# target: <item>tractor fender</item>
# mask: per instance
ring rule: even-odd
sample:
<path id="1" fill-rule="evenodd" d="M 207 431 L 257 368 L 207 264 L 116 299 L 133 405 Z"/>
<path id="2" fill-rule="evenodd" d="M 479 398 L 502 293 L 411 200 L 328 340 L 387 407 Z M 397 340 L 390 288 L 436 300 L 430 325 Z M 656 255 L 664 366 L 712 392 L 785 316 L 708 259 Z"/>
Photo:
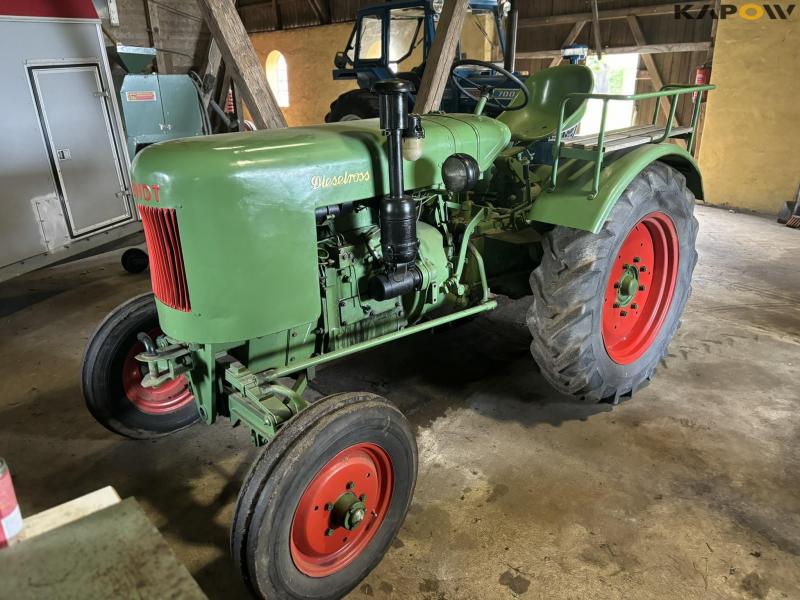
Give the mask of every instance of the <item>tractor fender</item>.
<path id="1" fill-rule="evenodd" d="M 529 220 L 564 226 L 599 233 L 620 196 L 636 176 L 649 165 L 656 161 L 663 162 L 677 170 L 685 176 L 688 187 L 699 200 L 703 198 L 702 181 L 700 171 L 692 155 L 680 146 L 668 143 L 642 145 L 629 151 L 606 156 L 601 174 L 599 192 L 591 199 L 594 163 L 576 159 L 564 161 L 559 169 L 557 188 L 552 191 L 545 190 L 536 199 L 528 215 Z M 549 165 L 541 168 L 542 181 L 548 181 L 551 169 Z"/>

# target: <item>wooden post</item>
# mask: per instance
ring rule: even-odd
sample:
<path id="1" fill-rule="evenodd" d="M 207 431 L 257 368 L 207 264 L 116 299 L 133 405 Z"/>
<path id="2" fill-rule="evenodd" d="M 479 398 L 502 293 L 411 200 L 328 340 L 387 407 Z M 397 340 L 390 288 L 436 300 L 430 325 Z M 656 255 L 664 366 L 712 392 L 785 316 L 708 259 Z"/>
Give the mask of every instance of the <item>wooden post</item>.
<path id="1" fill-rule="evenodd" d="M 599 12 L 597 0 L 592 0 L 591 4 L 592 12 L 592 29 L 596 52 L 598 61 L 602 58 L 602 49 L 600 25 Z"/>
<path id="2" fill-rule="evenodd" d="M 469 0 L 451 0 L 445 4 L 428 57 L 418 92 L 414 112 L 425 114 L 438 109 L 441 102 L 460 36 Z"/>
<path id="3" fill-rule="evenodd" d="M 217 43 L 226 67 L 230 72 L 236 86 L 248 107 L 258 129 L 280 128 L 288 126 L 267 81 L 265 71 L 254 49 L 240 18 L 230 0 L 198 0 L 198 4 L 204 16 L 213 38 Z"/>
<path id="4" fill-rule="evenodd" d="M 165 59 L 164 53 L 157 48 L 161 48 L 161 32 L 157 5 L 145 0 L 146 12 L 146 18 L 150 36 L 151 44 L 156 50 L 156 60 L 157 72 L 160 74 L 167 74 L 168 71 Z"/>
<path id="5" fill-rule="evenodd" d="M 641 58 L 649 74 L 654 90 L 659 90 L 663 87 L 664 83 L 658 68 L 652 54 L 641 54 Z M 638 18 L 633 15 L 629 15 L 627 20 L 635 41 L 638 45 L 645 46 L 646 40 Z M 668 120 L 669 112 L 668 103 L 657 98 L 653 100 L 658 103 L 661 111 Z M 680 121 L 676 114 L 675 120 L 680 126 Z"/>
<path id="6" fill-rule="evenodd" d="M 587 21 L 578 21 L 574 25 L 562 44 L 562 49 L 574 43 L 577 38 L 580 34 Z M 554 67 L 558 65 L 562 60 L 563 56 L 558 56 L 552 60 L 549 66 Z"/>

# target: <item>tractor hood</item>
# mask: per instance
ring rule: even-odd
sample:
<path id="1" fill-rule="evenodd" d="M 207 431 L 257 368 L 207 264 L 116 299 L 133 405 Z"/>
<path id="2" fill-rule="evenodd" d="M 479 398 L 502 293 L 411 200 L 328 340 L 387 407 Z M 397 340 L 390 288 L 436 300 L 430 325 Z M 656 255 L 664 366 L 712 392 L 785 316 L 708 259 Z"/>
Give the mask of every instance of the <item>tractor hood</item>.
<path id="1" fill-rule="evenodd" d="M 143 221 L 151 262 L 151 274 L 162 330 L 177 340 L 200 343 L 230 343 L 298 328 L 308 334 L 320 315 L 316 224 L 314 211 L 317 207 L 378 197 L 388 194 L 388 170 L 384 138 L 375 119 L 315 126 L 191 138 L 160 143 L 146 148 L 135 159 L 132 167 L 133 195 Z M 491 118 L 468 115 L 433 115 L 422 118 L 425 134 L 421 159 L 405 163 L 405 190 L 442 186 L 441 165 L 447 157 L 456 152 L 472 154 L 484 171 L 511 140 L 509 127 Z"/>
<path id="2" fill-rule="evenodd" d="M 388 169 L 383 135 L 378 126 L 378 119 L 363 120 L 249 133 L 238 133 L 186 139 L 154 145 L 139 154 L 133 164 L 133 181 L 146 186 L 158 185 L 159 207 L 175 207 L 190 202 L 239 203 L 268 202 L 272 205 L 278 197 L 285 202 L 310 208 L 382 196 L 388 193 Z M 466 115 L 433 115 L 422 118 L 425 134 L 422 157 L 414 162 L 404 161 L 406 190 L 442 185 L 441 166 L 446 158 L 456 152 L 468 153 L 478 160 L 481 170 L 485 170 L 510 140 L 510 130 L 503 124 L 489 117 Z M 146 202 L 142 188 L 136 187 L 133 197 L 139 202 Z M 211 189 L 218 189 L 220 195 L 208 196 Z"/>

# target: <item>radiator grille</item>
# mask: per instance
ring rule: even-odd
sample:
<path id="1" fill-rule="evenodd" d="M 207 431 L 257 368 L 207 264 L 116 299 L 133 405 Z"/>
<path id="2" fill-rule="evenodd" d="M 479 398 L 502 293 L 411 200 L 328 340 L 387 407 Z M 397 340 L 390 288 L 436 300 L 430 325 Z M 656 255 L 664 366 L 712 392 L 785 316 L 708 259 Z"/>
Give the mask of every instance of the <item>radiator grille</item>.
<path id="1" fill-rule="evenodd" d="M 140 205 L 138 207 L 144 230 L 149 256 L 152 286 L 155 296 L 164 304 L 174 309 L 186 312 L 191 310 L 176 213 L 175 209 L 150 207 Z"/>

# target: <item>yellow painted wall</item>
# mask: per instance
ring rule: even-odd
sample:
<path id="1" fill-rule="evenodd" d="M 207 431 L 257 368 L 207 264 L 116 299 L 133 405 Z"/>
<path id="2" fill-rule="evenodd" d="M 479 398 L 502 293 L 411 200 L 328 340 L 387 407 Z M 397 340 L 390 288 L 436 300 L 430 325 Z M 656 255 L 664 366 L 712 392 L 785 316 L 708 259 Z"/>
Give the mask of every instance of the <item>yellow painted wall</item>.
<path id="1" fill-rule="evenodd" d="M 717 90 L 709 94 L 699 158 L 707 202 L 775 214 L 785 201 L 793 199 L 800 184 L 800 153 L 796 144 L 800 136 L 800 119 L 797 112 L 800 99 L 800 14 L 796 12 L 787 20 L 771 20 L 766 15 L 758 20 L 748 21 L 735 14 L 718 23 L 711 82 L 717 85 Z"/>
<path id="2" fill-rule="evenodd" d="M 322 123 L 330 108 L 330 104 L 343 92 L 358 88 L 354 80 L 334 81 L 332 77 L 333 61 L 336 52 L 344 50 L 355 23 L 347 23 L 271 32 L 252 33 L 250 37 L 261 63 L 265 65 L 269 52 L 279 50 L 286 58 L 289 84 L 289 106 L 283 109 L 288 125 L 293 126 Z M 494 24 L 484 17 L 468 15 L 462 33 L 462 52 L 466 52 L 470 58 L 490 59 L 492 51 L 493 32 Z M 410 57 L 400 65 L 400 70 L 409 70 L 421 62 L 422 48 L 421 44 Z M 490 41 L 486 40 L 478 25 L 479 21 L 490 37 Z"/>

